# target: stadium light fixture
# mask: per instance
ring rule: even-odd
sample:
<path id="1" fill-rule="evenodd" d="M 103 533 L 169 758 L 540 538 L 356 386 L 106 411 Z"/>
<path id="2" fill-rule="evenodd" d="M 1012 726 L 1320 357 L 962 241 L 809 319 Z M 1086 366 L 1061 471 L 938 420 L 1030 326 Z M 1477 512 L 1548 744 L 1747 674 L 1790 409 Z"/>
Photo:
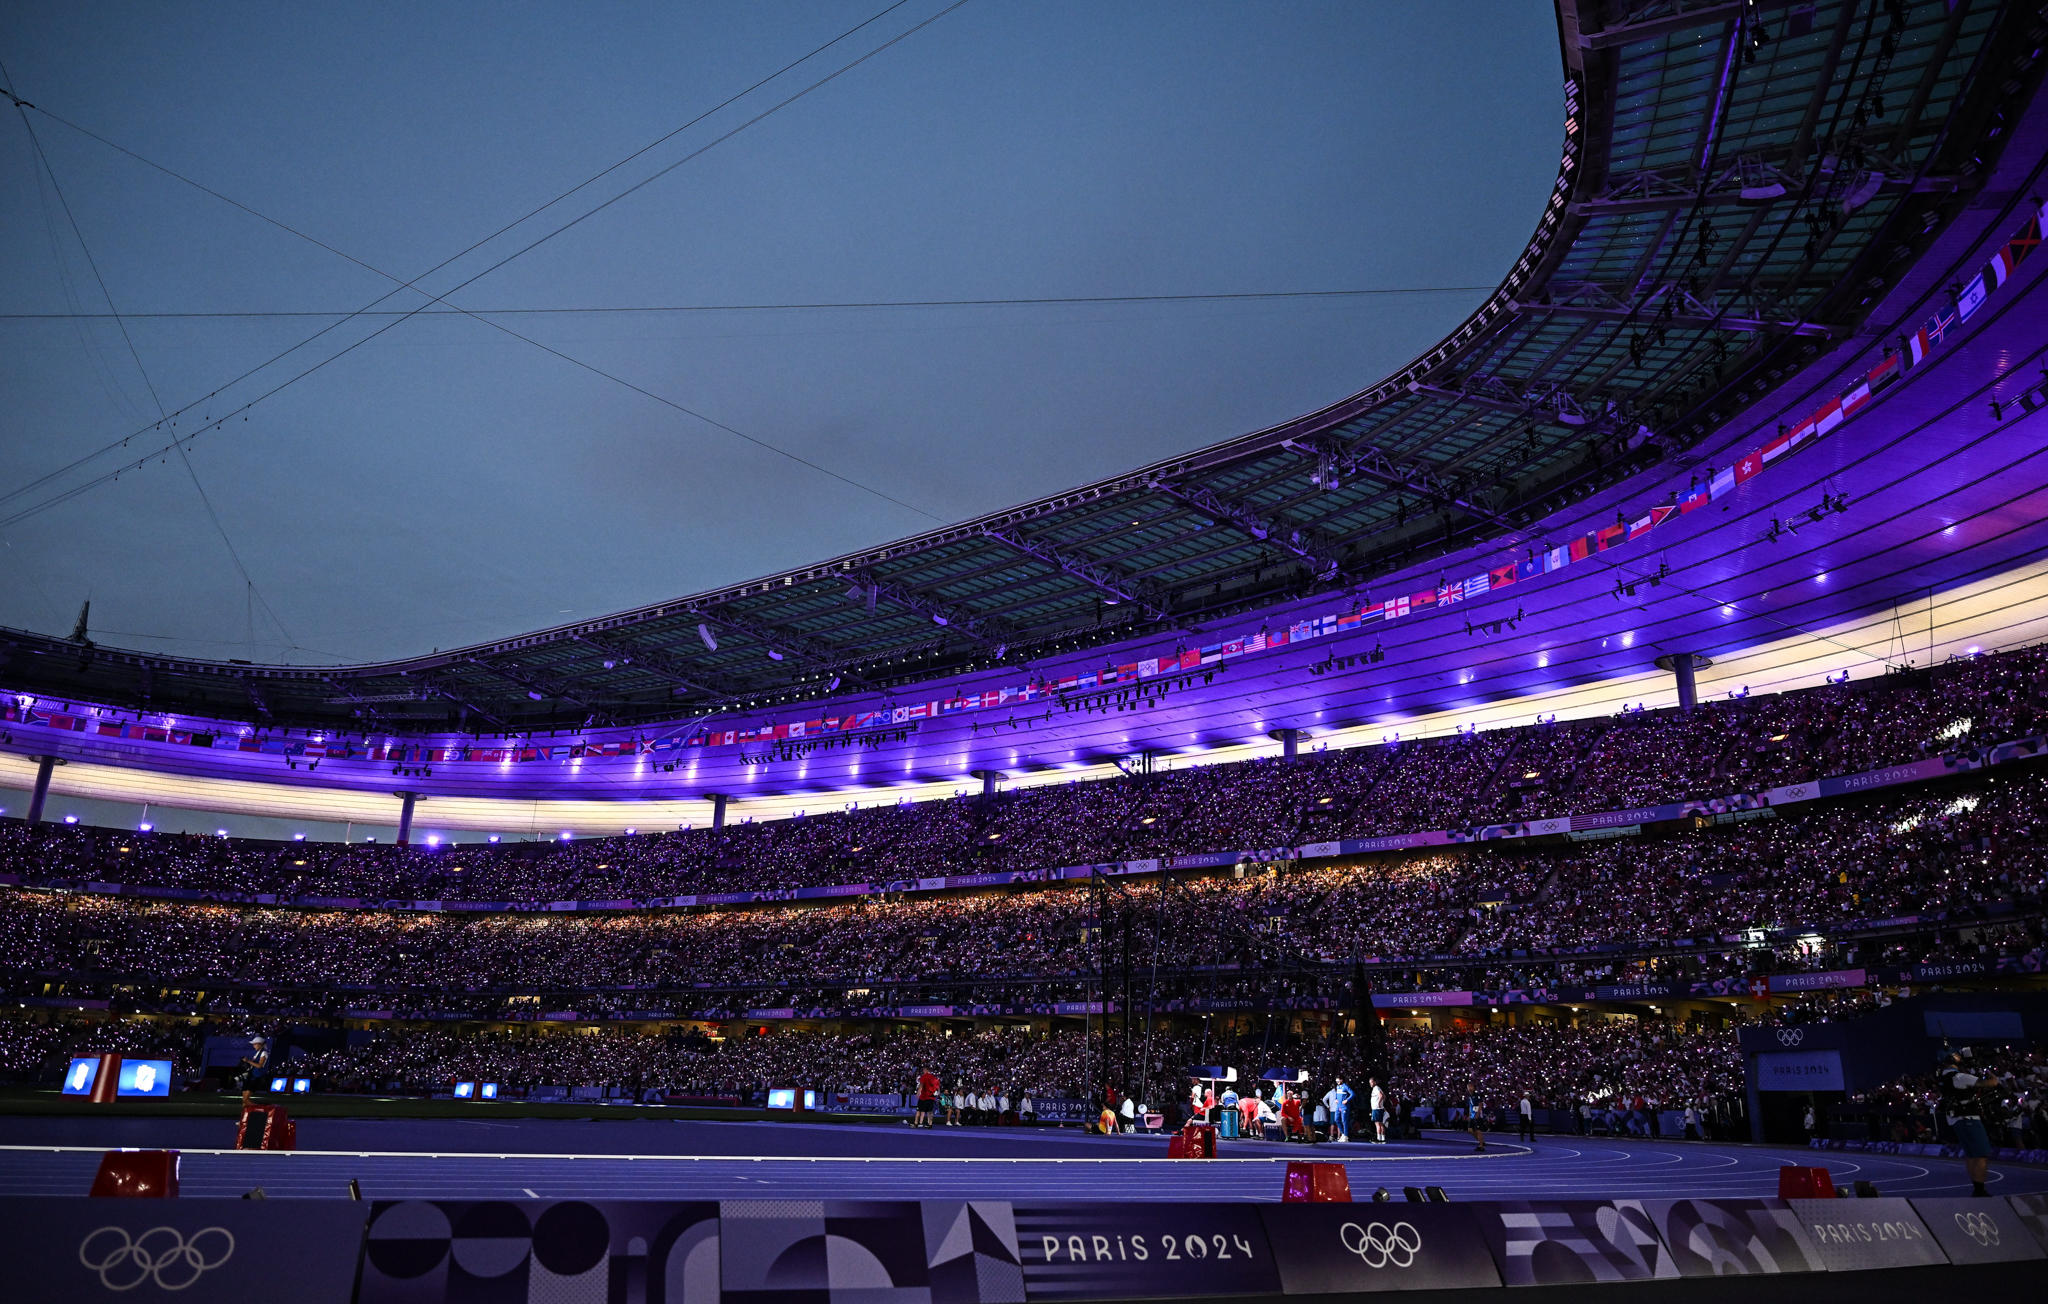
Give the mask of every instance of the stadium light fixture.
<path id="1" fill-rule="evenodd" d="M 153 824 L 149 822 L 145 821 L 138 825 L 139 832 L 148 832 L 153 831 Z"/>
<path id="2" fill-rule="evenodd" d="M 492 834 L 488 836 L 488 842 L 493 843 L 498 843 L 500 840 L 500 835 Z"/>
<path id="3" fill-rule="evenodd" d="M 707 624 L 699 623 L 697 630 L 698 636 L 708 651 L 718 651 L 718 643 L 713 633 Z"/>
<path id="4" fill-rule="evenodd" d="M 223 838 L 229 836 L 229 831 L 223 827 L 216 830 L 216 835 Z"/>
<path id="5" fill-rule="evenodd" d="M 68 814 L 64 816 L 64 824 L 74 825 L 78 823 L 78 817 L 74 814 Z"/>

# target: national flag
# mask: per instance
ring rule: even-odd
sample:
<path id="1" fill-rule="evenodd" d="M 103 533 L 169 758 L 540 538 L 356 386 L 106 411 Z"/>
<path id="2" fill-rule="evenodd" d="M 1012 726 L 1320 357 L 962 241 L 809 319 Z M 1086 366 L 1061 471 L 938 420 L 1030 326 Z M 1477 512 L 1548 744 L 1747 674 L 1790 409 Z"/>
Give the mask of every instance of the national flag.
<path id="1" fill-rule="evenodd" d="M 1919 366 L 1932 350 L 1933 344 L 1924 328 L 1907 337 L 1905 344 L 1905 352 L 1911 366 Z"/>
<path id="2" fill-rule="evenodd" d="M 1128 663 L 1120 665 L 1116 668 L 1120 680 L 1128 681 L 1138 678 L 1140 674 L 1140 668 L 1138 663 Z"/>
<path id="3" fill-rule="evenodd" d="M 1490 590 L 1490 576 L 1485 573 L 1466 577 L 1464 583 L 1466 598 L 1481 596 Z"/>
<path id="4" fill-rule="evenodd" d="M 919 720 L 928 718 L 931 714 L 929 704 L 923 703 L 918 703 L 907 708 L 907 718 L 911 720 Z"/>
<path id="5" fill-rule="evenodd" d="M 1513 562 L 1502 566 L 1494 568 L 1489 572 L 1490 587 L 1496 589 L 1510 585 L 1516 582 L 1519 577 L 1519 566 Z"/>
<path id="6" fill-rule="evenodd" d="M 1542 557 L 1535 557 L 1517 563 L 1515 569 L 1518 580 L 1540 577 L 1546 571 L 1546 560 Z"/>
<path id="7" fill-rule="evenodd" d="M 1596 551 L 1595 535 L 1587 535 L 1572 539 L 1568 546 L 1569 558 L 1574 562 L 1586 559 Z"/>
<path id="8" fill-rule="evenodd" d="M 1810 418 L 1811 438 L 1826 434 L 1840 424 L 1844 418 L 1841 400 L 1837 398 L 1831 400 L 1815 411 Z M 1802 443 L 1801 433 L 1808 427 L 1802 427 L 1800 431 L 1794 431 L 1794 444 Z"/>
<path id="9" fill-rule="evenodd" d="M 1980 309 L 1988 297 L 1989 291 L 1985 277 L 1981 275 L 1974 278 L 1964 288 L 1957 300 L 1956 311 L 1958 320 L 1966 321 Z"/>
<path id="10" fill-rule="evenodd" d="M 1570 563 L 1571 559 L 1569 548 L 1560 546 L 1547 551 L 1544 558 L 1546 571 L 1554 571 L 1562 569 Z"/>
<path id="11" fill-rule="evenodd" d="M 1631 522 L 1628 527 L 1627 540 L 1633 541 L 1650 532 L 1654 525 L 1654 519 L 1652 515 L 1647 514 Z"/>
<path id="12" fill-rule="evenodd" d="M 1708 504 L 1711 500 L 1710 486 L 1704 483 L 1694 482 L 1680 496 L 1678 507 L 1680 515 L 1687 514 Z"/>
<path id="13" fill-rule="evenodd" d="M 1265 630 L 1261 629 L 1244 640 L 1243 650 L 1247 653 L 1251 653 L 1265 650 L 1268 644 L 1268 638 Z"/>
<path id="14" fill-rule="evenodd" d="M 1288 628 L 1271 633 L 1268 642 L 1270 647 L 1279 647 L 1288 645 L 1291 640 L 1291 632 Z"/>
<path id="15" fill-rule="evenodd" d="M 1758 448 L 1748 453 L 1735 464 L 1735 477 L 1737 483 L 1745 482 L 1760 473 L 1764 466 L 1762 449 Z"/>
<path id="16" fill-rule="evenodd" d="M 1463 586 L 1461 582 L 1454 582 L 1445 585 L 1436 592 L 1436 600 L 1439 605 L 1449 605 L 1463 600 L 1465 595 Z"/>
<path id="17" fill-rule="evenodd" d="M 1220 658 L 1234 658 L 1243 654 L 1244 644 L 1240 638 L 1235 640 L 1226 640 L 1221 646 Z"/>
<path id="18" fill-rule="evenodd" d="M 1407 616 L 1411 610 L 1411 601 L 1409 597 L 1403 596 L 1387 601 L 1384 608 L 1387 620 Z"/>
<path id="19" fill-rule="evenodd" d="M 2036 211 L 2022 226 L 2007 243 L 2006 249 L 2015 265 L 2024 261 L 2041 243 L 2041 211 Z"/>
<path id="20" fill-rule="evenodd" d="M 1872 393 L 1879 392 L 1899 379 L 1903 370 L 1900 354 L 1891 353 L 1867 374 L 1866 381 Z"/>
<path id="21" fill-rule="evenodd" d="M 1596 551 L 1605 551 L 1624 539 L 1626 528 L 1625 524 L 1617 523 L 1603 528 L 1594 534 Z"/>
<path id="22" fill-rule="evenodd" d="M 1771 995 L 1769 975 L 1756 975 L 1749 980 L 1748 988 L 1751 999 L 1760 1002 L 1769 1000 Z"/>
<path id="23" fill-rule="evenodd" d="M 1954 327 L 1961 318 L 1954 307 L 1949 307 L 1938 311 L 1923 324 L 1922 330 L 1931 344 L 1937 345 L 1942 342 L 1948 330 Z"/>
<path id="24" fill-rule="evenodd" d="M 1737 482 L 1733 466 L 1717 469 L 1711 480 L 1709 488 L 1710 498 L 1718 499 L 1732 492 Z"/>
<path id="25" fill-rule="evenodd" d="M 1353 610 L 1340 613 L 1335 617 L 1334 623 L 1336 630 L 1343 631 L 1355 629 L 1361 623 L 1361 618 L 1357 611 Z"/>
<path id="26" fill-rule="evenodd" d="M 1762 462 L 1767 467 L 1775 461 L 1793 451 L 1795 447 L 1811 434 L 1812 427 L 1810 422 L 1800 427 L 1788 430 L 1765 443 L 1760 450 Z"/>
<path id="27" fill-rule="evenodd" d="M 1385 610 L 1386 604 L 1382 602 L 1375 602 L 1360 606 L 1361 623 L 1369 623 L 1375 619 L 1385 619 Z"/>
<path id="28" fill-rule="evenodd" d="M 1984 278 L 1992 288 L 2002 286 L 2010 277 L 2014 268 L 2015 261 L 2008 248 L 2002 248 L 1992 255 L 1985 268 Z"/>
<path id="29" fill-rule="evenodd" d="M 1418 611 L 1436 605 L 1436 594 L 1435 589 L 1420 591 L 1410 595 L 1410 611 Z"/>
<path id="30" fill-rule="evenodd" d="M 1199 648 L 1189 648 L 1182 651 L 1179 663 L 1180 668 L 1187 669 L 1199 668 L 1201 661 L 1201 652 Z"/>
<path id="31" fill-rule="evenodd" d="M 1872 393 L 1867 375 L 1841 394 L 1840 401 L 1845 419 L 1859 410 L 1870 400 Z"/>
<path id="32" fill-rule="evenodd" d="M 1220 662 L 1223 658 L 1223 645 L 1219 643 L 1214 645 L 1206 645 L 1199 650 L 1200 665 L 1210 665 Z"/>

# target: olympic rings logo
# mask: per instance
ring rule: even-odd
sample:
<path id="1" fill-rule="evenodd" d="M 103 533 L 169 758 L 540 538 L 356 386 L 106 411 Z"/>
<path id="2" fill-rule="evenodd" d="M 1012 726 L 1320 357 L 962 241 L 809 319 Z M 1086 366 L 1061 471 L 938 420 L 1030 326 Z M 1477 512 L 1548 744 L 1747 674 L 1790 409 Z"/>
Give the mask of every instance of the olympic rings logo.
<path id="1" fill-rule="evenodd" d="M 180 1291 L 194 1284 L 205 1272 L 224 1265 L 235 1251 L 235 1238 L 226 1228 L 215 1226 L 198 1230 L 188 1239 L 179 1230 L 165 1226 L 154 1227 L 133 1238 L 125 1228 L 108 1225 L 91 1232 L 79 1243 L 78 1258 L 84 1267 L 98 1274 L 104 1288 L 111 1292 L 127 1291 L 151 1280 L 160 1290 Z"/>
<path id="2" fill-rule="evenodd" d="M 1991 1216 L 1981 1211 L 1968 1211 L 1953 1213 L 1954 1223 L 1961 1231 L 1982 1247 L 1988 1248 L 1998 1245 L 2001 1239 L 2001 1234 L 1997 1224 Z"/>
<path id="3" fill-rule="evenodd" d="M 1800 1045 L 1803 1040 L 1803 1028 L 1797 1027 L 1781 1027 L 1776 1032 L 1776 1037 L 1780 1044 L 1788 1047 Z"/>
<path id="4" fill-rule="evenodd" d="M 1413 1264 L 1422 1244 L 1420 1233 L 1414 1226 L 1402 1220 L 1390 1226 L 1375 1221 L 1363 1227 L 1348 1221 L 1340 1228 L 1340 1237 L 1346 1250 L 1360 1258 L 1368 1267 L 1377 1269 L 1388 1266 L 1405 1269 Z"/>

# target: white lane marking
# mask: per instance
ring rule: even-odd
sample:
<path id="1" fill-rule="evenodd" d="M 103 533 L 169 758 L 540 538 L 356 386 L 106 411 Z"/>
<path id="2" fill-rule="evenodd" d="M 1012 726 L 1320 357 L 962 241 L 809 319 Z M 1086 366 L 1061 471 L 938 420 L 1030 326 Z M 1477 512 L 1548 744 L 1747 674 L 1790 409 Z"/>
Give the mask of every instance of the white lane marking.
<path id="1" fill-rule="evenodd" d="M 532 1189 L 523 1187 L 520 1188 L 527 1197 L 533 1199 L 539 1199 L 538 1195 Z"/>

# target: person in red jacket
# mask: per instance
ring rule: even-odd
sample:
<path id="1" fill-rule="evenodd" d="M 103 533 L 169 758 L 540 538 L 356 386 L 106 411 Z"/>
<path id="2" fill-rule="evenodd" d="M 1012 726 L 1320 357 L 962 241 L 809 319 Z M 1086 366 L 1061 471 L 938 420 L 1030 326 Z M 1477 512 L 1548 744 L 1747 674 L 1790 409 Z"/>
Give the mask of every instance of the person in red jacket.
<path id="1" fill-rule="evenodd" d="M 931 1127 L 940 1089 L 939 1076 L 927 1069 L 919 1074 L 916 1085 L 917 1106 L 912 1126 L 927 1128 Z"/>

